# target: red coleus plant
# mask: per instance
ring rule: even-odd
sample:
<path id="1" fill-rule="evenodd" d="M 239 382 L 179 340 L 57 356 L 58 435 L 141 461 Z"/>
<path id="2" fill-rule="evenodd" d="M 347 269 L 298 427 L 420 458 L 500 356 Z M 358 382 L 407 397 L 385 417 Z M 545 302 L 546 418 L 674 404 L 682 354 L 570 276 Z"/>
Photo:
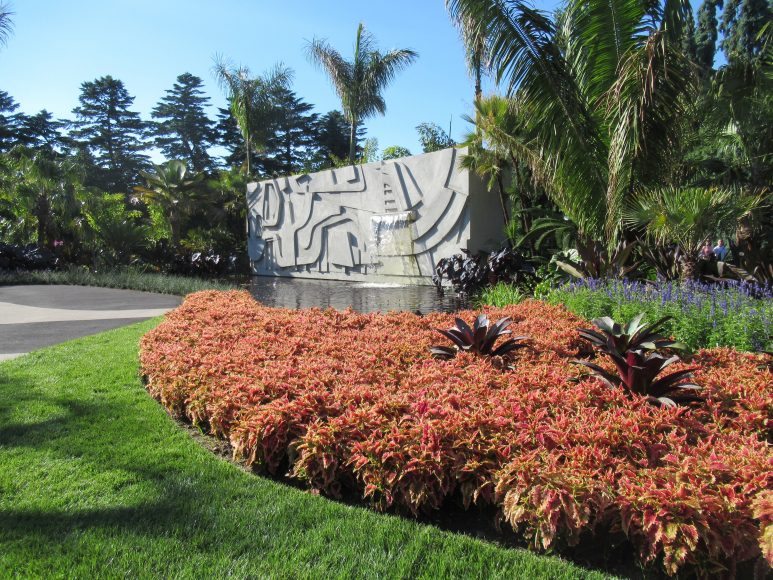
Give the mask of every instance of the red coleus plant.
<path id="1" fill-rule="evenodd" d="M 205 292 L 194 294 L 141 340 L 140 359 L 148 390 L 175 415 L 185 417 L 229 441 L 238 460 L 273 474 L 289 465 L 289 475 L 324 494 L 356 493 L 380 509 L 397 509 L 412 513 L 444 508 L 449 502 L 495 506 L 505 522 L 537 549 L 551 549 L 584 541 L 600 529 L 626 536 L 643 563 L 659 563 L 670 575 L 686 567 L 705 575 L 724 565 L 760 556 L 761 547 L 770 559 L 771 504 L 767 490 L 773 487 L 773 454 L 769 445 L 773 399 L 773 374 L 760 366 L 763 356 L 722 349 L 696 352 L 691 367 L 705 402 L 687 413 L 682 408 L 656 407 L 588 377 L 575 382 L 572 360 L 587 344 L 575 331 L 588 323 L 559 307 L 533 301 L 485 312 L 491 319 L 510 318 L 516 334 L 531 336 L 531 348 L 520 350 L 517 372 L 503 372 L 493 359 L 461 351 L 446 361 L 427 356 L 437 336 L 433 328 L 452 326 L 454 315 L 395 313 L 362 315 L 351 311 L 271 309 L 259 305 L 245 292 Z M 678 372 L 689 368 L 677 360 L 668 366 Z M 612 362 L 599 361 L 599 367 L 613 373 Z M 469 320 L 476 315 L 464 311 L 456 316 Z"/>

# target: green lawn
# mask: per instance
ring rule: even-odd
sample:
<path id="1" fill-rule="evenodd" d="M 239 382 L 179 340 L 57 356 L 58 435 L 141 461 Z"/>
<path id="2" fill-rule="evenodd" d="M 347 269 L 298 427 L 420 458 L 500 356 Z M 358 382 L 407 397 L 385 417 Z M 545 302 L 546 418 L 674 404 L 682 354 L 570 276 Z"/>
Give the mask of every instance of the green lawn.
<path id="1" fill-rule="evenodd" d="M 559 559 L 501 547 L 403 519 L 329 501 L 246 472 L 206 450 L 167 416 L 160 406 L 147 395 L 138 377 L 137 346 L 140 336 L 157 322 L 150 321 L 73 341 L 0 364 L 0 577 L 274 577 L 402 577 L 603 578 L 604 574 L 590 572 Z"/>

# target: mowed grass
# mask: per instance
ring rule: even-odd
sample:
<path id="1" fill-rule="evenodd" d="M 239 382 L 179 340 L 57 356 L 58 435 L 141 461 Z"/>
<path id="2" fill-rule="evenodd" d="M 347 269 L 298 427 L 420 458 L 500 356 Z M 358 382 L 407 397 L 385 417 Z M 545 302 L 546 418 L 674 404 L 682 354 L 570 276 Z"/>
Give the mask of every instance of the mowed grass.
<path id="1" fill-rule="evenodd" d="M 333 502 L 246 472 L 206 450 L 168 417 L 161 407 L 147 395 L 138 376 L 137 340 L 158 321 L 150 321 L 48 348 L 0 365 L 0 577 L 172 577 L 176 578 L 263 577 L 327 577 L 603 578 L 604 574 L 588 571 L 562 560 L 498 546 L 400 518 Z"/>

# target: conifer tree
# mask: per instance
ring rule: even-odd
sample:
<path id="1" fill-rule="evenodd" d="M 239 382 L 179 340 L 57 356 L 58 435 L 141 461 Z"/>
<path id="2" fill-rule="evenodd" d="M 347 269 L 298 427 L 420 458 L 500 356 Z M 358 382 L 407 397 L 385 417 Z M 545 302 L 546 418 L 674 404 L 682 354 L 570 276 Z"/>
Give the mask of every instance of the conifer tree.
<path id="1" fill-rule="evenodd" d="M 335 166 L 335 160 L 342 160 L 346 158 L 349 152 L 350 136 L 350 123 L 340 110 L 332 110 L 319 118 L 316 124 L 316 134 L 314 151 L 308 167 L 313 170 L 320 170 Z M 362 150 L 361 143 L 364 137 L 365 131 L 363 127 L 358 127 L 356 135 L 356 154 L 360 154 Z"/>
<path id="2" fill-rule="evenodd" d="M 189 167 L 196 171 L 212 171 L 213 163 L 208 151 L 216 137 L 214 124 L 207 116 L 205 109 L 210 103 L 209 97 L 204 96 L 202 79 L 187 72 L 178 76 L 176 82 L 151 112 L 152 118 L 156 120 L 154 124 L 155 146 L 159 148 L 167 159 L 180 159 L 185 161 Z"/>
<path id="3" fill-rule="evenodd" d="M 318 116 L 309 112 L 314 108 L 311 104 L 305 102 L 287 87 L 279 86 L 271 94 L 274 109 L 272 129 L 266 143 L 266 149 L 264 157 L 267 173 L 272 173 L 280 175 L 287 175 L 299 172 L 304 166 L 309 156 L 316 137 L 315 128 Z"/>
<path id="4" fill-rule="evenodd" d="M 713 68 L 718 33 L 716 12 L 718 0 L 704 0 L 699 9 L 697 29 L 695 34 L 696 54 L 696 61 L 704 75 Z"/>
<path id="5" fill-rule="evenodd" d="M 19 126 L 17 141 L 19 144 L 34 150 L 46 150 L 51 152 L 62 147 L 65 141 L 61 132 L 66 123 L 65 121 L 53 119 L 52 113 L 44 109 L 34 115 L 24 115 Z"/>
<path id="6" fill-rule="evenodd" d="M 0 152 L 8 151 L 17 143 L 19 131 L 24 118 L 23 113 L 17 112 L 19 105 L 6 91 L 0 91 Z"/>
<path id="7" fill-rule="evenodd" d="M 79 100 L 81 105 L 72 110 L 76 117 L 71 135 L 77 147 L 87 149 L 93 158 L 95 165 L 92 171 L 87 170 L 91 182 L 86 184 L 99 187 L 108 192 L 129 194 L 130 187 L 140 182 L 139 171 L 148 167 L 148 158 L 143 152 L 148 148 L 145 140 L 146 128 L 138 113 L 130 110 L 134 100 L 121 81 L 108 75 L 82 84 Z"/>

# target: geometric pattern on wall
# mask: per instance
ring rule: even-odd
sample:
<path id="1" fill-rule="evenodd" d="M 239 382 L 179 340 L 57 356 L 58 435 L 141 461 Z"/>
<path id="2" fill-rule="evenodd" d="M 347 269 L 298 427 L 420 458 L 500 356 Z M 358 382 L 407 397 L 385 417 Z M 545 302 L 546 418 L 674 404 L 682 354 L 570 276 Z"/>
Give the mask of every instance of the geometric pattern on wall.
<path id="1" fill-rule="evenodd" d="M 413 283 L 429 283 L 437 261 L 467 247 L 470 234 L 470 180 L 468 171 L 458 166 L 465 149 L 448 148 L 437 152 L 394 160 L 345 167 L 308 174 L 271 179 L 249 184 L 247 192 L 248 214 L 248 248 L 253 274 L 369 281 L 393 281 Z"/>

